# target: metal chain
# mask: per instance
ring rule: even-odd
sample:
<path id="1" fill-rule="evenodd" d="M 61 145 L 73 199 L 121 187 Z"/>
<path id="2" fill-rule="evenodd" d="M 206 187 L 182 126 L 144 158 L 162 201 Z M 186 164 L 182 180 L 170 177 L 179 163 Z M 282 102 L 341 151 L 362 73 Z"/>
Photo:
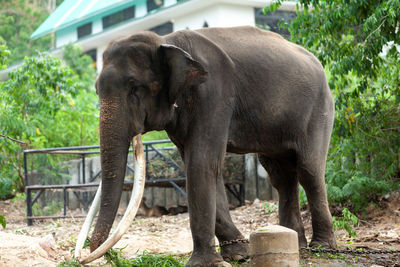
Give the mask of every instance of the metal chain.
<path id="1" fill-rule="evenodd" d="M 224 241 L 219 244 L 219 247 L 223 248 L 221 247 L 225 246 L 230 245 L 237 243 L 249 243 L 249 240 L 244 238 L 240 239 L 237 239 L 228 241 Z"/>
<path id="2" fill-rule="evenodd" d="M 335 249 L 315 248 L 303 248 L 300 250 L 305 251 L 307 251 L 315 253 L 320 253 L 341 254 L 362 255 L 375 254 L 400 254 L 400 250 L 364 250 L 364 248 L 358 249 Z"/>
<path id="3" fill-rule="evenodd" d="M 306 251 L 316 253 L 320 253 L 341 254 L 361 255 L 376 254 L 400 254 L 400 250 L 371 250 L 371 248 L 366 247 L 366 249 L 370 249 L 368 250 L 364 250 L 364 248 L 356 249 L 333 249 L 317 248 L 313 248 L 307 247 L 309 248 L 303 248 L 299 249 L 302 251 Z M 249 243 L 248 239 L 241 238 L 243 239 L 237 239 L 228 241 L 224 241 L 219 244 L 219 247 L 230 245 L 237 243 Z"/>

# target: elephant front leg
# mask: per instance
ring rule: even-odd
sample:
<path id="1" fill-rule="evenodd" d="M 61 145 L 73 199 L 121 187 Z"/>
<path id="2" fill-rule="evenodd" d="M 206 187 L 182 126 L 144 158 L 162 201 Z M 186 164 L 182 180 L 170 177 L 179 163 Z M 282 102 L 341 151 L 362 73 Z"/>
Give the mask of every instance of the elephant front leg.
<path id="1" fill-rule="evenodd" d="M 193 241 L 193 252 L 187 266 L 228 266 L 223 260 L 221 256 L 217 253 L 215 245 L 215 232 L 216 210 L 216 178 L 219 166 L 210 162 L 205 153 L 201 154 L 192 154 L 185 152 L 185 160 L 187 179 L 187 187 L 190 224 Z"/>
<path id="2" fill-rule="evenodd" d="M 220 243 L 220 244 L 225 241 L 230 241 L 234 240 L 243 239 L 244 237 L 236 227 L 233 222 L 230 215 L 229 210 L 229 204 L 227 199 L 225 187 L 224 182 L 222 175 L 219 175 L 217 181 L 217 192 L 216 199 L 217 203 L 216 220 L 215 233 Z M 224 260 L 233 261 L 238 261 L 246 259 L 248 256 L 248 252 L 249 244 L 240 242 L 235 242 L 235 243 L 223 245 L 221 247 L 221 255 Z"/>

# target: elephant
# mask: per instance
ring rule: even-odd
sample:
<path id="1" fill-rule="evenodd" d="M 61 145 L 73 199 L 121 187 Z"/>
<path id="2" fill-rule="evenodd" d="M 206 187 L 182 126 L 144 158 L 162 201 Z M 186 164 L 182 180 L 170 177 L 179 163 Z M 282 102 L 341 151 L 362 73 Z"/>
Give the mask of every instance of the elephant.
<path id="1" fill-rule="evenodd" d="M 334 118 L 334 104 L 323 67 L 316 57 L 306 50 L 275 33 L 248 26 L 227 28 L 207 28 L 196 30 L 182 30 L 163 36 L 147 31 L 140 32 L 111 41 L 103 54 L 103 67 L 96 82 L 96 89 L 100 102 L 100 143 L 102 178 L 101 198 L 99 215 L 91 240 L 91 252 L 100 246 L 107 238 L 116 214 L 121 194 L 130 141 L 133 136 L 151 131 L 165 130 L 169 137 L 179 150 L 185 166 L 190 224 L 193 241 L 193 251 L 187 266 L 228 266 L 226 260 L 240 260 L 248 257 L 248 244 L 243 242 L 228 242 L 218 254 L 215 248 L 215 236 L 220 243 L 244 238 L 231 219 L 221 171 L 226 151 L 240 154 L 257 153 L 261 164 L 269 174 L 272 185 L 277 189 L 279 196 L 279 224 L 297 231 L 299 247 L 307 247 L 307 242 L 299 209 L 299 183 L 305 190 L 312 217 L 313 234 L 310 246 L 319 245 L 331 248 L 336 247 L 331 214 L 329 210 L 324 176 L 329 144 Z"/>

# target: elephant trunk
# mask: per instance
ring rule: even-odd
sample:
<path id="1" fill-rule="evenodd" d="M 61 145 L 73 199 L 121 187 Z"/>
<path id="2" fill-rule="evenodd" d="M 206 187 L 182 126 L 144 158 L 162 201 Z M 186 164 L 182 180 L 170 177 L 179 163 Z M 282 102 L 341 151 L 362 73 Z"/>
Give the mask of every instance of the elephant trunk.
<path id="1" fill-rule="evenodd" d="M 118 99 L 113 99 L 109 100 L 102 100 L 100 103 L 100 147 L 101 157 L 102 183 L 100 209 L 98 219 L 91 239 L 90 248 L 92 252 L 107 239 L 118 209 L 122 191 L 126 168 L 128 149 L 129 151 L 130 136 L 128 132 L 128 128 L 122 114 L 126 114 L 123 109 L 121 103 Z"/>

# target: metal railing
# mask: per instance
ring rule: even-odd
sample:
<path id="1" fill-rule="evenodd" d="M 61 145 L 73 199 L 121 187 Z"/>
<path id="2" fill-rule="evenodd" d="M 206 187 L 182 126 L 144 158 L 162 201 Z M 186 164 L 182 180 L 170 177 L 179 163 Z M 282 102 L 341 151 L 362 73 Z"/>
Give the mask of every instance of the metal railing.
<path id="1" fill-rule="evenodd" d="M 24 150 L 23 154 L 26 198 L 27 214 L 27 223 L 30 227 L 35 219 L 68 218 L 72 216 L 67 216 L 67 190 L 71 189 L 78 200 L 83 206 L 85 210 L 92 201 L 94 197 L 89 198 L 87 192 L 84 192 L 81 197 L 76 191 L 78 189 L 87 189 L 93 187 L 98 187 L 99 184 L 93 181 L 101 175 L 101 169 L 87 181 L 86 172 L 86 159 L 89 155 L 100 154 L 99 146 L 78 146 L 76 147 L 66 147 L 42 149 L 38 149 Z M 28 168 L 28 154 L 48 154 L 75 155 L 81 158 L 82 173 L 82 184 L 68 184 L 44 185 L 30 184 Z M 146 186 L 164 186 L 173 187 L 186 198 L 187 196 L 185 190 L 182 188 L 185 184 L 186 179 L 184 172 L 178 164 L 165 155 L 165 151 L 170 151 L 176 149 L 173 145 L 170 140 L 159 140 L 157 141 L 149 141 L 143 142 L 146 162 Z M 63 215 L 41 216 L 33 216 L 32 207 L 46 190 L 62 190 L 63 198 Z M 149 179 L 148 168 L 151 161 L 158 157 L 162 159 L 179 174 L 178 177 L 158 179 Z M 239 201 L 240 205 L 244 204 L 244 181 L 225 182 L 226 189 Z M 132 187 L 133 181 L 124 181 L 124 191 Z M 172 144 L 168 147 L 155 147 L 161 144 Z M 127 169 L 134 172 L 133 168 L 127 164 Z M 36 193 L 32 198 L 32 192 Z M 240 188 L 235 187 L 238 183 Z M 83 217 L 81 216 L 73 216 L 76 217 Z"/>

